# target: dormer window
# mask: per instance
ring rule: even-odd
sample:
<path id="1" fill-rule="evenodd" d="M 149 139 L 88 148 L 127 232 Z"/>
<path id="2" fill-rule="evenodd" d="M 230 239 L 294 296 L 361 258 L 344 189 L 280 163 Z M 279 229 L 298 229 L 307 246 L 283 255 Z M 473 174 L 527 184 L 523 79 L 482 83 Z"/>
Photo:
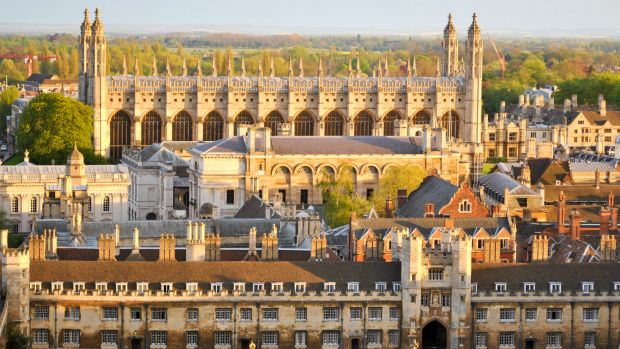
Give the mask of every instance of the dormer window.
<path id="1" fill-rule="evenodd" d="M 165 294 L 169 294 L 172 290 L 173 289 L 172 284 L 171 282 L 164 282 L 166 283 L 161 283 L 161 291 Z"/>
<path id="2" fill-rule="evenodd" d="M 245 293 L 246 284 L 242 282 L 237 282 L 233 284 L 233 288 L 235 292 L 241 293 Z"/>
<path id="3" fill-rule="evenodd" d="M 105 282 L 97 282 L 95 285 L 97 291 L 102 292 L 106 292 L 107 290 L 107 283 Z"/>
<path id="4" fill-rule="evenodd" d="M 222 283 L 220 282 L 216 282 L 218 283 L 211 283 L 211 291 L 217 294 L 220 294 L 222 291 Z"/>
<path id="5" fill-rule="evenodd" d="M 274 293 L 278 294 L 283 292 L 283 283 L 279 282 L 275 283 L 271 283 L 271 292 Z"/>
<path id="6" fill-rule="evenodd" d="M 294 285 L 295 293 L 302 294 L 306 292 L 306 283 L 304 282 L 295 282 Z"/>
<path id="7" fill-rule="evenodd" d="M 31 292 L 36 293 L 40 293 L 41 291 L 41 282 L 31 282 L 30 284 L 30 288 Z"/>
<path id="8" fill-rule="evenodd" d="M 355 293 L 359 293 L 359 282 L 348 282 L 347 285 L 347 291 Z"/>
<path id="9" fill-rule="evenodd" d="M 386 291 L 387 287 L 387 283 L 385 282 L 376 282 L 375 285 L 375 290 L 379 292 L 384 293 Z"/>
<path id="10" fill-rule="evenodd" d="M 116 292 L 126 292 L 128 288 L 128 286 L 127 282 L 119 282 L 117 283 L 116 284 Z"/>
<path id="11" fill-rule="evenodd" d="M 186 290 L 190 293 L 192 294 L 197 292 L 198 290 L 198 283 L 194 282 L 187 282 L 186 285 Z"/>
<path id="12" fill-rule="evenodd" d="M 139 293 L 143 293 L 148 292 L 149 286 L 147 282 L 138 282 L 136 285 L 137 292 Z"/>
<path id="13" fill-rule="evenodd" d="M 63 282 L 52 282 L 52 290 L 53 292 L 57 291 L 62 292 L 63 288 Z"/>
<path id="14" fill-rule="evenodd" d="M 506 292 L 507 288 L 507 283 L 501 282 L 496 282 L 495 285 L 495 291 L 500 294 L 502 294 Z"/>
<path id="15" fill-rule="evenodd" d="M 84 290 L 85 288 L 85 283 L 83 282 L 74 282 L 73 285 L 73 292 L 78 293 Z"/>
<path id="16" fill-rule="evenodd" d="M 535 290 L 535 283 L 533 282 L 524 282 L 524 291 L 525 293 L 534 292 Z"/>
<path id="17" fill-rule="evenodd" d="M 554 294 L 555 293 L 561 293 L 562 291 L 561 282 L 551 282 L 549 283 L 550 287 L 550 293 Z"/>
<path id="18" fill-rule="evenodd" d="M 260 283 L 257 282 L 253 283 L 252 288 L 253 293 L 258 293 L 264 290 L 264 283 Z"/>
<path id="19" fill-rule="evenodd" d="M 478 293 L 478 284 L 476 283 L 472 283 L 471 286 L 471 294 L 473 295 L 477 295 Z"/>
<path id="20" fill-rule="evenodd" d="M 457 210 L 461 213 L 471 213 L 472 211 L 472 205 L 470 201 L 468 200 L 462 200 L 459 204 L 459 210 Z"/>
<path id="21" fill-rule="evenodd" d="M 401 289 L 401 283 L 399 282 L 392 282 L 393 290 L 393 292 L 399 292 Z"/>
<path id="22" fill-rule="evenodd" d="M 620 282 L 613 282 L 613 290 L 616 291 L 620 291 Z"/>
<path id="23" fill-rule="evenodd" d="M 325 282 L 324 285 L 324 290 L 329 293 L 334 293 L 336 289 L 336 283 L 334 282 Z"/>
<path id="24" fill-rule="evenodd" d="M 584 294 L 589 294 L 594 291 L 594 283 L 592 282 L 582 282 L 582 290 Z"/>

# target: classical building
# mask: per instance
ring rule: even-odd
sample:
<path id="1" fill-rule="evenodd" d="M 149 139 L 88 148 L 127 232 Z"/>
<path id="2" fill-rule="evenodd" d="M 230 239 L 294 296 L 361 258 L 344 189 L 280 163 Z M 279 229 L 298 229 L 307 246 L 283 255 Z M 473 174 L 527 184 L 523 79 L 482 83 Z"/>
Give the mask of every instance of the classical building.
<path id="1" fill-rule="evenodd" d="M 304 77 L 301 61 L 299 74 L 295 73 L 291 62 L 289 77 L 276 77 L 273 72 L 263 75 L 261 64 L 259 76 L 245 76 L 244 70 L 235 76 L 230 60 L 224 76 L 218 75 L 224 67 L 216 67 L 210 76 L 204 76 L 199 68 L 196 76 L 188 76 L 186 67 L 180 76 L 175 76 L 168 66 L 164 75 L 157 74 L 156 62 L 153 76 L 141 76 L 138 69 L 129 75 L 126 63 L 120 76 L 107 76 L 106 40 L 103 24 L 98 9 L 92 25 L 86 10 L 79 40 L 79 99 L 94 108 L 94 147 L 96 152 L 114 158 L 120 158 L 123 147 L 141 147 L 164 141 L 212 141 L 237 136 L 239 125 L 251 125 L 270 128 L 273 135 L 316 136 L 374 136 L 391 135 L 412 136 L 419 134 L 425 125 L 445 128 L 452 139 L 458 140 L 464 153 L 478 155 L 481 131 L 481 101 L 483 44 L 479 27 L 475 15 L 468 32 L 465 50 L 465 62 L 459 61 L 456 34 L 451 17 L 445 30 L 443 43 L 442 64 L 434 77 L 421 77 L 417 75 L 415 63 L 408 65 L 406 77 L 391 77 L 387 69 L 381 68 L 377 77 L 363 77 L 357 60 L 356 70 L 351 67 L 348 77 L 325 76 L 321 62 L 316 76 Z"/>

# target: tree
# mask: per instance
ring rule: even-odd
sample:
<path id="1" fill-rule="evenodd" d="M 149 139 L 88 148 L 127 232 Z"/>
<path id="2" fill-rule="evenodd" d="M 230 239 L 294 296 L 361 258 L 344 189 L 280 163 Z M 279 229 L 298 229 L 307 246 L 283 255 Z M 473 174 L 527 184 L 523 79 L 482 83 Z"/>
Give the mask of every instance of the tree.
<path id="1" fill-rule="evenodd" d="M 19 151 L 29 150 L 31 159 L 37 164 L 49 164 L 53 161 L 58 164 L 65 163 L 67 156 L 75 144 L 84 152 L 92 151 L 91 136 L 93 131 L 92 118 L 93 111 L 91 107 L 70 98 L 57 93 L 43 93 L 32 100 L 22 113 L 18 129 L 16 133 L 17 147 Z"/>
<path id="2" fill-rule="evenodd" d="M 6 347 L 8 349 L 25 349 L 29 348 L 29 344 L 30 340 L 28 336 L 27 336 L 21 331 L 17 325 L 11 325 L 7 330 L 7 334 L 8 334 L 7 338 Z"/>
<path id="3" fill-rule="evenodd" d="M 397 198 L 397 193 L 399 189 L 405 189 L 409 193 L 418 188 L 420 184 L 426 175 L 426 173 L 420 166 L 408 164 L 410 165 L 403 165 L 390 167 L 380 178 L 377 192 L 371 199 L 378 213 L 381 215 L 385 214 L 385 201 L 389 196 L 394 202 Z"/>
<path id="4" fill-rule="evenodd" d="M 12 113 L 11 107 L 13 103 L 19 96 L 19 92 L 16 87 L 12 86 L 0 93 L 0 134 L 4 134 L 6 130 L 6 117 Z"/>
<path id="5" fill-rule="evenodd" d="M 324 202 L 324 216 L 328 224 L 333 227 L 341 226 L 347 224 L 353 211 L 360 216 L 371 209 L 371 204 L 363 197 L 354 192 L 353 168 L 350 166 L 344 166 L 337 175 L 333 175 L 325 171 L 321 174 L 323 178 L 320 184 Z"/>

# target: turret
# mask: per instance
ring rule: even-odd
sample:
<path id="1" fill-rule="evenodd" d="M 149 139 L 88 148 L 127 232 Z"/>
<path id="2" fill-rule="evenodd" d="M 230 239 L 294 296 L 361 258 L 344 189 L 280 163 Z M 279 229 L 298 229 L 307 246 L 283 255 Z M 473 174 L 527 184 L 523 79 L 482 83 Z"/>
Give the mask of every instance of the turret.
<path id="1" fill-rule="evenodd" d="M 483 57 L 483 44 L 476 14 L 474 14 L 472 23 L 469 29 L 466 47 L 465 68 L 466 88 L 465 105 L 464 126 L 461 135 L 464 141 L 476 143 L 480 143 L 482 106 L 482 79 Z"/>
<path id="2" fill-rule="evenodd" d="M 454 26 L 451 13 L 450 15 L 449 13 L 448 22 L 444 30 L 444 35 L 442 45 L 442 76 L 454 76 L 458 74 L 458 44 L 456 30 Z"/>

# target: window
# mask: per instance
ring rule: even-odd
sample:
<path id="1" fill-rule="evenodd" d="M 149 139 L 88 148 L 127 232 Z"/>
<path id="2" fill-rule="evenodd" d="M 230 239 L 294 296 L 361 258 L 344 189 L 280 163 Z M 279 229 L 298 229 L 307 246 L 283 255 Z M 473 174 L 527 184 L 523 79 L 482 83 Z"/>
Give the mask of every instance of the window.
<path id="1" fill-rule="evenodd" d="M 262 283 L 253 283 L 253 293 L 258 293 L 264 290 L 264 284 Z"/>
<path id="2" fill-rule="evenodd" d="M 488 157 L 492 158 L 496 157 L 496 153 L 495 149 L 489 149 L 488 152 Z"/>
<path id="3" fill-rule="evenodd" d="M 323 310 L 323 321 L 338 321 L 340 317 L 340 309 L 337 307 L 324 307 Z"/>
<path id="4" fill-rule="evenodd" d="M 594 322 L 598 321 L 599 315 L 599 309 L 597 308 L 584 308 L 583 311 L 583 320 L 585 321 Z"/>
<path id="5" fill-rule="evenodd" d="M 296 331 L 294 332 L 295 342 L 295 346 L 306 346 L 307 344 L 307 332 L 305 331 Z"/>
<path id="6" fill-rule="evenodd" d="M 516 141 L 517 139 L 517 133 L 515 132 L 510 132 L 508 136 L 508 140 L 511 141 Z"/>
<path id="7" fill-rule="evenodd" d="M 261 342 L 263 346 L 267 345 L 274 345 L 272 346 L 278 345 L 278 332 L 276 331 L 265 331 L 261 333 Z"/>
<path id="8" fill-rule="evenodd" d="M 85 288 L 85 283 L 83 282 L 73 282 L 73 292 L 78 293 L 84 290 Z"/>
<path id="9" fill-rule="evenodd" d="M 500 308 L 500 322 L 514 322 L 515 318 L 515 309 L 513 308 Z"/>
<path id="10" fill-rule="evenodd" d="M 163 308 L 153 308 L 152 311 L 152 320 L 155 321 L 166 321 L 167 319 L 167 309 Z"/>
<path id="11" fill-rule="evenodd" d="M 135 321 L 137 320 L 141 320 L 141 308 L 131 308 L 130 313 L 130 319 Z"/>
<path id="12" fill-rule="evenodd" d="M 527 308 L 525 311 L 525 320 L 528 321 L 535 321 L 537 317 L 537 309 L 535 308 Z"/>
<path id="13" fill-rule="evenodd" d="M 87 202 L 87 210 L 89 213 L 92 212 L 92 197 L 88 197 Z"/>
<path id="14" fill-rule="evenodd" d="M 232 309 L 230 308 L 216 308 L 215 311 L 215 320 L 218 321 L 230 321 L 231 319 Z"/>
<path id="15" fill-rule="evenodd" d="M 496 139 L 496 134 L 494 133 L 489 133 L 489 141 L 495 141 Z"/>
<path id="16" fill-rule="evenodd" d="M 198 321 L 199 313 L 199 312 L 198 308 L 188 308 L 187 311 L 187 321 L 193 322 Z M 217 308 L 216 310 L 216 317 L 217 315 Z"/>
<path id="17" fill-rule="evenodd" d="M 561 293 L 561 283 L 559 282 L 550 282 L 550 293 Z"/>
<path id="18" fill-rule="evenodd" d="M 392 320 L 398 320 L 399 318 L 399 308 L 397 307 L 390 307 L 389 310 L 389 319 Z"/>
<path id="19" fill-rule="evenodd" d="M 535 283 L 531 282 L 525 282 L 524 285 L 524 291 L 525 293 L 534 292 L 535 290 Z"/>
<path id="20" fill-rule="evenodd" d="M 485 309 L 476 309 L 476 321 L 479 322 L 485 322 L 487 321 L 488 309 L 484 308 Z"/>
<path id="21" fill-rule="evenodd" d="M 323 331 L 322 334 L 322 344 L 325 345 L 330 345 L 334 346 L 339 345 L 340 341 L 340 332 L 338 331 Z"/>
<path id="22" fill-rule="evenodd" d="M 69 344 L 78 344 L 79 346 L 80 340 L 80 330 L 64 330 L 63 337 L 64 343 Z"/>
<path id="23" fill-rule="evenodd" d="M 429 271 L 429 280 L 438 281 L 443 280 L 443 274 L 444 270 L 441 268 L 430 268 Z"/>
<path id="24" fill-rule="evenodd" d="M 393 293 L 394 292 L 399 292 L 401 290 L 401 286 L 400 282 L 392 282 Z"/>
<path id="25" fill-rule="evenodd" d="M 451 305 L 451 295 L 449 294 L 442 294 L 441 297 L 441 301 L 442 307 L 450 307 Z"/>
<path id="26" fill-rule="evenodd" d="M 299 293 L 301 294 L 305 293 L 306 287 L 306 283 L 304 282 L 295 282 L 294 285 L 295 293 Z"/>
<path id="27" fill-rule="evenodd" d="M 585 332 L 584 341 L 584 345 L 587 346 L 595 346 L 596 344 L 596 332 Z"/>
<path id="28" fill-rule="evenodd" d="M 582 290 L 584 294 L 590 294 L 593 290 L 594 292 L 594 283 L 592 282 L 582 282 Z"/>
<path id="29" fill-rule="evenodd" d="M 148 283 L 144 282 L 140 282 L 136 284 L 136 288 L 138 293 L 143 293 L 147 292 L 149 287 Z"/>
<path id="30" fill-rule="evenodd" d="M 266 321 L 277 321 L 278 319 L 278 309 L 276 308 L 264 308 L 263 310 L 262 308 L 263 320 Z"/>
<path id="31" fill-rule="evenodd" d="M 549 308 L 551 309 L 547 309 L 547 321 L 550 322 L 558 322 L 562 321 L 562 309 L 556 308 Z"/>
<path id="32" fill-rule="evenodd" d="M 193 347 L 198 346 L 198 331 L 194 330 L 190 331 L 186 331 L 185 337 L 186 339 L 186 346 L 191 346 Z M 217 343 L 217 338 L 216 340 L 216 345 Z"/>
<path id="33" fill-rule="evenodd" d="M 380 307 L 370 307 L 368 308 L 369 318 L 371 320 L 382 320 L 382 308 Z"/>
<path id="34" fill-rule="evenodd" d="M 49 331 L 46 329 L 34 329 L 32 332 L 32 338 L 33 344 L 48 344 L 49 342 Z"/>
<path id="35" fill-rule="evenodd" d="M 459 212 L 464 213 L 471 213 L 472 207 L 471 202 L 468 200 L 462 200 L 459 204 Z"/>
<path id="36" fill-rule="evenodd" d="M 235 201 L 235 193 L 234 189 L 230 189 L 226 190 L 226 204 L 229 205 L 234 205 Z"/>
<path id="37" fill-rule="evenodd" d="M 186 290 L 191 294 L 196 293 L 198 290 L 198 284 L 195 282 L 190 282 L 186 283 Z"/>
<path id="38" fill-rule="evenodd" d="M 168 294 L 172 291 L 173 287 L 172 288 L 172 283 L 168 282 L 164 283 L 161 283 L 161 290 L 164 294 Z"/>
<path id="39" fill-rule="evenodd" d="M 212 283 L 211 286 L 211 291 L 217 294 L 218 294 L 222 292 L 222 283 Z"/>
<path id="40" fill-rule="evenodd" d="M 103 212 L 110 212 L 110 198 L 109 196 L 105 196 L 103 199 L 103 201 L 102 208 Z"/>
<path id="41" fill-rule="evenodd" d="M 495 283 L 495 290 L 496 292 L 501 294 L 506 292 L 507 288 L 507 284 L 505 283 Z"/>
<path id="42" fill-rule="evenodd" d="M 578 123 L 578 125 L 584 125 L 584 121 L 583 120 L 579 120 Z"/>
<path id="43" fill-rule="evenodd" d="M 32 197 L 30 201 L 30 211 L 31 213 L 35 213 L 39 210 L 36 209 L 38 208 L 37 203 L 37 199 L 36 197 Z"/>
<path id="44" fill-rule="evenodd" d="M 306 189 L 301 189 L 300 192 L 300 204 L 305 205 L 309 204 L 308 203 L 308 190 Z"/>
<path id="45" fill-rule="evenodd" d="M 34 310 L 34 318 L 36 319 L 45 320 L 49 319 L 49 306 L 36 306 Z"/>
<path id="46" fill-rule="evenodd" d="M 476 332 L 474 337 L 475 347 L 486 347 L 487 345 L 487 333 Z"/>
<path id="47" fill-rule="evenodd" d="M 386 291 L 387 287 L 387 283 L 383 282 L 376 282 L 375 285 L 375 290 L 379 292 L 384 293 Z"/>
<path id="48" fill-rule="evenodd" d="M 277 283 L 271 283 L 271 292 L 275 294 L 279 294 L 283 292 L 283 283 L 279 282 Z"/>
<path id="49" fill-rule="evenodd" d="M 476 295 L 478 292 L 478 287 L 477 283 L 472 283 L 471 286 L 471 293 L 472 295 Z"/>
<path id="50" fill-rule="evenodd" d="M 235 292 L 244 293 L 245 293 L 245 289 L 246 285 L 245 283 L 234 283 L 233 285 L 233 289 Z"/>
<path id="51" fill-rule="evenodd" d="M 387 344 L 395 346 L 400 344 L 400 331 L 396 330 L 392 330 L 388 331 L 388 337 L 389 343 Z"/>
<path id="52" fill-rule="evenodd" d="M 424 306 L 429 306 L 429 302 L 430 296 L 428 293 L 422 293 L 421 296 L 421 305 Z"/>
<path id="53" fill-rule="evenodd" d="M 151 345 L 158 346 L 166 346 L 167 344 L 167 332 L 165 331 L 151 331 Z"/>
<path id="54" fill-rule="evenodd" d="M 102 319 L 105 320 L 117 320 L 118 318 L 118 308 L 114 307 L 106 307 L 102 308 Z"/>
<path id="55" fill-rule="evenodd" d="M 324 283 L 324 290 L 329 293 L 334 293 L 335 291 L 336 286 L 334 282 L 328 282 Z"/>
<path id="56" fill-rule="evenodd" d="M 382 331 L 380 330 L 371 330 L 367 331 L 367 343 L 370 345 L 381 345 L 382 341 Z"/>
<path id="57" fill-rule="evenodd" d="M 241 308 L 240 313 L 240 315 L 241 321 L 252 321 L 252 309 L 250 308 Z"/>
<path id="58" fill-rule="evenodd" d="M 546 335 L 546 344 L 549 348 L 549 346 L 554 347 L 561 347 L 562 343 L 562 333 L 560 332 L 547 332 Z"/>
<path id="59" fill-rule="evenodd" d="M 358 293 L 359 293 L 359 283 L 357 282 L 348 282 L 347 285 L 347 289 L 349 292 Z"/>
<path id="60" fill-rule="evenodd" d="M 105 282 L 100 282 L 96 283 L 96 290 L 100 292 L 106 292 L 107 290 L 107 283 Z"/>
<path id="61" fill-rule="evenodd" d="M 13 197 L 11 200 L 11 213 L 19 213 L 19 200 L 17 197 Z"/>
<path id="62" fill-rule="evenodd" d="M 80 308 L 78 307 L 69 307 L 65 308 L 65 320 L 80 320 Z"/>
<path id="63" fill-rule="evenodd" d="M 512 158 L 516 157 L 516 148 L 514 147 L 509 147 L 508 150 L 508 157 Z"/>
<path id="64" fill-rule="evenodd" d="M 232 343 L 232 332 L 228 331 L 215 331 L 214 335 L 215 339 L 215 344 L 218 345 L 231 345 Z"/>
<path id="65" fill-rule="evenodd" d="M 620 282 L 613 282 L 613 290 L 616 291 L 620 291 Z"/>
<path id="66" fill-rule="evenodd" d="M 57 291 L 62 292 L 63 288 L 63 282 L 52 282 L 52 291 Z"/>
<path id="67" fill-rule="evenodd" d="M 362 318 L 362 308 L 360 307 L 354 307 L 350 308 L 350 316 L 351 320 L 361 320 Z"/>
<path id="68" fill-rule="evenodd" d="M 514 346 L 515 342 L 515 333 L 513 332 L 500 332 L 499 339 L 499 345 L 502 346 Z"/>
<path id="69" fill-rule="evenodd" d="M 101 331 L 101 343 L 104 344 L 116 344 L 117 342 L 117 331 L 111 330 L 103 330 L 105 331 Z"/>
<path id="70" fill-rule="evenodd" d="M 304 308 L 296 308 L 295 311 L 295 320 L 298 321 L 307 321 L 307 308 L 303 307 Z"/>

